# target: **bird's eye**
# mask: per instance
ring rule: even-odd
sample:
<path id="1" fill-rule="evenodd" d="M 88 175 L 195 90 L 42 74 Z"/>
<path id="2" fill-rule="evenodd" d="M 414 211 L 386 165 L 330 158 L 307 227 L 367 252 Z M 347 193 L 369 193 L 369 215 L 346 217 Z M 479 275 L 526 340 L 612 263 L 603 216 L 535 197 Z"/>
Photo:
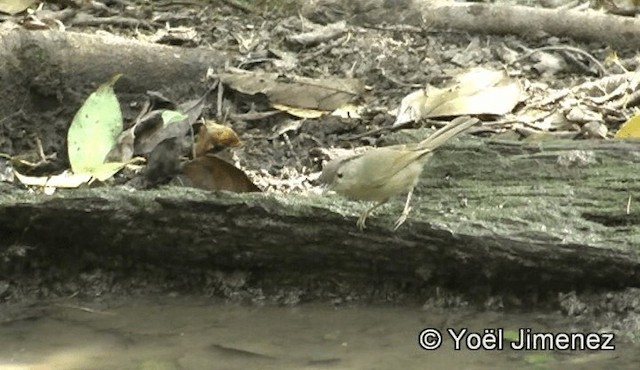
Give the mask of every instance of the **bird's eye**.
<path id="1" fill-rule="evenodd" d="M 337 173 L 336 176 L 337 178 L 341 179 L 343 177 L 343 173 Z"/>

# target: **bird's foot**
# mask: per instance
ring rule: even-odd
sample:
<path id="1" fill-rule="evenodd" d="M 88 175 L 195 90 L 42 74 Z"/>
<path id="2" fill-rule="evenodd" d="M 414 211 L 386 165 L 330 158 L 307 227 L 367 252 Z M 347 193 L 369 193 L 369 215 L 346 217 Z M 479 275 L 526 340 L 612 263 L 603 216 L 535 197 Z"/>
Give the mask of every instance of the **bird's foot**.
<path id="1" fill-rule="evenodd" d="M 363 213 L 359 218 L 356 224 L 360 231 L 364 230 L 366 227 L 365 223 L 368 215 L 367 213 Z"/>
<path id="2" fill-rule="evenodd" d="M 412 208 L 410 207 L 408 207 L 404 209 L 401 215 L 395 223 L 394 226 L 393 230 L 396 231 L 407 219 L 410 212 Z"/>

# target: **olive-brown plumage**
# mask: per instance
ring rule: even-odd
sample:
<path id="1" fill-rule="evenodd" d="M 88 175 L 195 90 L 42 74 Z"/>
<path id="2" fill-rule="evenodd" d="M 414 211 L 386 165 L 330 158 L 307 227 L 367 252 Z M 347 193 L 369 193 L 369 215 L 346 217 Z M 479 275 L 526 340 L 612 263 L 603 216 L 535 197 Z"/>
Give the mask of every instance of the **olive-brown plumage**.
<path id="1" fill-rule="evenodd" d="M 405 221 L 411 209 L 410 204 L 413 190 L 423 169 L 423 165 L 433 151 L 446 142 L 478 122 L 476 118 L 464 117 L 459 117 L 435 132 L 426 139 L 417 144 L 409 145 L 397 145 L 372 149 L 362 153 L 335 159 L 327 163 L 318 179 L 320 183 L 328 184 L 329 188 L 353 200 L 374 201 L 375 205 L 363 212 L 356 225 L 361 229 L 365 228 L 366 219 L 372 211 L 388 201 L 392 197 L 402 193 L 409 192 L 402 214 L 395 224 L 394 231 Z"/>

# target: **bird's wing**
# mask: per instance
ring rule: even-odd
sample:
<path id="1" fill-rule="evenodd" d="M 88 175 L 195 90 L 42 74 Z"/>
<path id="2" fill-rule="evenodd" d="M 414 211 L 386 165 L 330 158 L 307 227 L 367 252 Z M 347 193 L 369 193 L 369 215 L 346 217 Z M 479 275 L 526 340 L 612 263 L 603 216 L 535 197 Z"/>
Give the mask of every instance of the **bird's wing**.
<path id="1" fill-rule="evenodd" d="M 367 187 L 376 188 L 386 186 L 391 179 L 399 172 L 429 152 L 431 150 L 400 150 L 395 147 L 381 147 L 366 152 L 361 156 L 372 158 L 371 160 L 364 160 L 360 162 L 362 166 L 360 169 L 361 173 L 365 173 L 369 174 Z M 384 172 L 380 169 L 386 169 Z"/>

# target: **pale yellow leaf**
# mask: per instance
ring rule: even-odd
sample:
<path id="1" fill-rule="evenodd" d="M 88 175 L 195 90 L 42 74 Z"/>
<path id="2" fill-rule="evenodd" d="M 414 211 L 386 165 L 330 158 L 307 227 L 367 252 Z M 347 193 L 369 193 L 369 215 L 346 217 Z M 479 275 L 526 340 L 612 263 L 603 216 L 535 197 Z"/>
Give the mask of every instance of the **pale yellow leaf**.
<path id="1" fill-rule="evenodd" d="M 272 104 L 272 107 L 278 110 L 283 111 L 297 117 L 304 118 L 318 118 L 325 114 L 330 112 L 316 110 L 312 109 L 298 108 L 288 106 L 280 104 Z"/>
<path id="2" fill-rule="evenodd" d="M 76 188 L 83 184 L 87 183 L 91 180 L 92 176 L 88 174 L 73 174 L 68 171 L 66 171 L 60 174 L 52 176 L 46 176 L 36 177 L 23 175 L 14 170 L 14 174 L 22 184 L 29 186 L 49 187 L 60 188 Z"/>
<path id="3" fill-rule="evenodd" d="M 616 138 L 640 138 L 640 115 L 636 115 L 625 122 L 616 133 L 614 136 Z"/>

